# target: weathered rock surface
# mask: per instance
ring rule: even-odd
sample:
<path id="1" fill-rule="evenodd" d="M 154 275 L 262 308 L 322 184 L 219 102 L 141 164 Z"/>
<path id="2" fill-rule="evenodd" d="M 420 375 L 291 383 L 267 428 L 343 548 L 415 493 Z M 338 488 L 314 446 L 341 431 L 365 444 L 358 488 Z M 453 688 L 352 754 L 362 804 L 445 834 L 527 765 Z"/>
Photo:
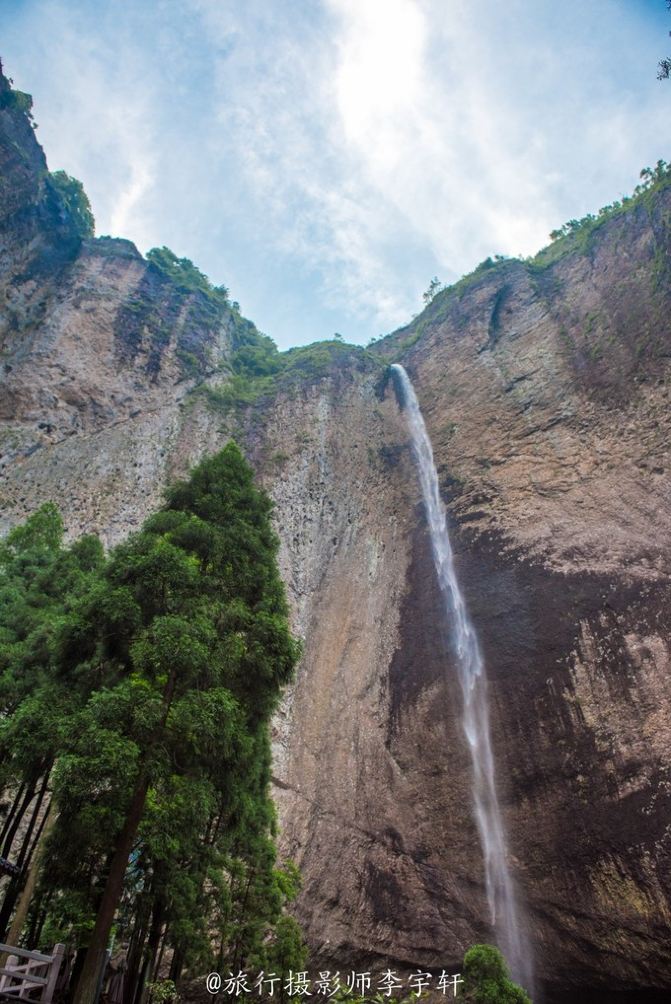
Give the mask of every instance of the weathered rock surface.
<path id="1" fill-rule="evenodd" d="M 11 526 L 48 498 L 60 504 L 71 534 L 96 529 L 109 545 L 125 537 L 160 501 L 163 484 L 235 433 L 275 500 L 282 566 L 296 631 L 305 639 L 305 657 L 275 725 L 275 772 L 284 852 L 296 858 L 305 879 L 299 910 L 318 961 L 340 969 L 373 965 L 456 966 L 467 945 L 489 937 L 480 851 L 470 806 L 468 756 L 461 732 L 459 698 L 404 421 L 385 373 L 386 358 L 400 359 L 412 375 L 432 439 L 464 589 L 484 648 L 490 681 L 494 749 L 514 872 L 528 913 L 540 977 L 557 1000 L 619 999 L 644 1000 L 646 991 L 671 989 L 671 597 L 669 236 L 670 190 L 601 225 L 587 245 L 543 268 L 508 261 L 441 295 L 414 323 L 376 346 L 376 357 L 357 351 L 244 407 L 219 409 L 201 386 L 221 383 L 237 321 L 224 309 L 215 318 L 199 295 L 182 292 L 121 240 L 77 241 L 51 211 L 43 157 L 24 115 L 5 107 L 0 111 L 2 360 L 4 370 L 0 410 L 3 526 Z"/>

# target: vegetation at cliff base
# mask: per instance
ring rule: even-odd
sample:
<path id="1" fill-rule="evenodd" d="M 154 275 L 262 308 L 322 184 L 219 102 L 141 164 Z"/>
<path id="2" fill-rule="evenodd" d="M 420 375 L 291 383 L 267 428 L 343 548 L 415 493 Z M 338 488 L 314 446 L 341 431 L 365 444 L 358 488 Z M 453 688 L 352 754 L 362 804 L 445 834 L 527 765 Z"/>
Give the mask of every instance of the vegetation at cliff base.
<path id="1" fill-rule="evenodd" d="M 63 218 L 70 223 L 79 237 L 84 238 L 93 237 L 95 230 L 95 222 L 90 203 L 82 184 L 78 179 L 72 177 L 62 170 L 57 170 L 48 174 L 48 182 L 56 198 Z"/>
<path id="2" fill-rule="evenodd" d="M 531 1000 L 525 991 L 510 979 L 505 959 L 499 949 L 491 945 L 479 944 L 472 947 L 465 953 L 463 966 L 464 992 L 460 998 L 473 1004 L 531 1004 Z"/>
<path id="3" fill-rule="evenodd" d="M 251 470 L 236 445 L 198 464 L 188 479 L 169 488 L 165 506 L 105 559 L 97 538 L 87 537 L 65 547 L 62 522 L 55 507 L 46 505 L 10 534 L 0 552 L 0 694 L 4 715 L 0 727 L 2 854 L 20 867 L 8 888 L 2 912 L 3 940 L 47 948 L 62 940 L 76 955 L 72 980 L 76 1004 L 91 1002 L 110 937 L 125 949 L 125 985 L 136 989 L 164 975 L 177 984 L 185 972 L 304 964 L 305 951 L 297 924 L 283 912 L 300 887 L 295 867 L 276 865 L 274 807 L 269 797 L 270 757 L 268 724 L 284 684 L 289 680 L 300 650 L 289 632 L 285 596 L 276 563 L 277 540 L 270 526 L 271 502 L 254 484 Z"/>

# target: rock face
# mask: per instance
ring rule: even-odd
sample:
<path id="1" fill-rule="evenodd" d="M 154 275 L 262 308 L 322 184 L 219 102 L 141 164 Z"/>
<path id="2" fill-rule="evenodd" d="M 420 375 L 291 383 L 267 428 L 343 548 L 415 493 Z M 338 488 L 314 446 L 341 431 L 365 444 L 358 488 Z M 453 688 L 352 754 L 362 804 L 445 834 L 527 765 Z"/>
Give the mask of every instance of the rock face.
<path id="1" fill-rule="evenodd" d="M 552 1001 L 651 1000 L 671 987 L 671 597 L 669 236 L 671 189 L 664 189 L 596 228 L 589 241 L 546 264 L 504 262 L 441 294 L 413 324 L 376 345 L 375 355 L 352 349 L 238 407 L 206 390 L 224 383 L 241 318 L 228 308 L 213 311 L 204 294 L 185 291 L 142 258 L 128 241 L 79 240 L 49 189 L 44 158 L 24 113 L 2 100 L 0 91 L 0 279 L 3 382 L 0 406 L 3 526 L 10 527 L 48 498 L 59 503 L 71 535 L 92 529 L 113 545 L 159 504 L 164 483 L 235 434 L 275 500 L 282 563 L 295 629 L 305 640 L 304 659 L 275 727 L 275 777 L 284 851 L 301 866 L 305 883 L 298 909 L 318 963 L 343 970 L 373 966 L 456 968 L 466 946 L 489 937 L 481 854 L 471 810 L 469 760 L 460 724 L 460 701 L 405 424 L 386 371 L 389 358 L 403 362 L 413 379 L 434 446 L 461 580 L 485 652 L 490 684 L 493 742 L 513 870 L 528 917 L 539 977 Z"/>

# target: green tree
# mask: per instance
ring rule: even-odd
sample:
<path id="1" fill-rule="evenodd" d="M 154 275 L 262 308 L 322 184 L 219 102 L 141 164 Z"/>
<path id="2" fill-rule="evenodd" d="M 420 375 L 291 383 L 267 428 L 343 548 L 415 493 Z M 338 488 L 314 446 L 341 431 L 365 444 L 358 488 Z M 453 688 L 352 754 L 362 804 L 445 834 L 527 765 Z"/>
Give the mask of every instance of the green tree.
<path id="1" fill-rule="evenodd" d="M 32 114 L 33 100 L 32 95 L 9 87 L 0 91 L 0 110 L 5 109 L 16 109 L 26 115 L 32 123 L 33 118 Z M 13 82 L 10 78 L 9 83 Z"/>
<path id="2" fill-rule="evenodd" d="M 62 522 L 55 506 L 44 506 L 0 545 L 0 774 L 5 790 L 5 845 L 9 848 L 17 828 L 28 832 L 27 851 L 43 866 L 29 916 L 31 947 L 63 939 L 78 949 L 76 1001 L 89 1001 L 112 927 L 118 942 L 127 945 L 129 993 L 155 982 L 165 948 L 172 952 L 170 979 L 177 981 L 184 966 L 264 965 L 277 944 L 292 945 L 296 962 L 304 958 L 302 939 L 284 912 L 299 888 L 295 868 L 276 864 L 274 808 L 269 796 L 270 754 L 268 723 L 283 684 L 289 679 L 300 649 L 289 633 L 285 595 L 276 564 L 277 539 L 270 526 L 271 502 L 253 483 L 252 472 L 233 443 L 168 491 L 166 506 L 104 561 L 99 541 L 86 537 L 65 548 Z M 12 925 L 18 938 L 38 870 L 33 867 Z M 18 881 L 2 907 L 7 922 L 20 889 Z"/>
<path id="3" fill-rule="evenodd" d="M 229 291 L 224 285 L 214 286 L 205 274 L 189 259 L 184 257 L 180 258 L 167 247 L 151 248 L 147 253 L 146 258 L 156 269 L 169 278 L 180 288 L 186 292 L 201 292 L 207 297 L 220 305 L 231 306 L 229 299 Z"/>
<path id="4" fill-rule="evenodd" d="M 51 771 L 59 749 L 60 730 L 72 704 L 67 681 L 57 680 L 58 639 L 79 597 L 87 594 L 99 574 L 103 561 L 102 547 L 96 537 L 85 537 L 66 548 L 63 543 L 63 523 L 56 507 L 48 502 L 7 536 L 0 549 L 0 786 L 3 791 L 3 821 L 0 830 L 0 853 L 21 869 L 8 885 L 0 911 L 0 932 L 4 933 L 36 851 L 49 809 Z"/>
<path id="5" fill-rule="evenodd" d="M 284 593 L 276 565 L 277 540 L 270 525 L 271 502 L 253 483 L 252 472 L 233 444 L 197 466 L 190 478 L 169 491 L 167 507 L 147 521 L 141 531 L 113 551 L 99 587 L 81 607 L 77 621 L 66 626 L 61 642 L 62 670 L 80 685 L 81 705 L 64 730 L 64 748 L 54 771 L 54 794 L 60 811 L 51 842 L 48 872 L 50 884 L 90 903 L 93 926 L 74 1001 L 89 1002 L 125 886 L 144 857 L 149 861 L 157 892 L 171 890 L 173 935 L 181 935 L 180 952 L 202 953 L 208 938 L 207 919 L 196 911 L 204 895 L 212 895 L 211 874 L 234 835 L 266 801 L 268 776 L 267 723 L 299 653 L 289 631 Z M 204 853 L 194 845 L 216 818 L 226 840 L 210 840 Z M 169 811 L 181 803 L 182 811 L 172 823 Z M 183 864 L 179 876 L 169 874 L 178 859 Z"/>
<path id="6" fill-rule="evenodd" d="M 464 981 L 464 999 L 475 1004 L 531 1004 L 530 998 L 524 990 L 510 979 L 506 963 L 499 949 L 491 945 L 481 944 L 472 946 L 465 954 L 463 967 Z"/>
<path id="7" fill-rule="evenodd" d="M 427 289 L 422 296 L 422 299 L 425 307 L 429 305 L 437 295 L 444 288 L 442 284 L 435 275 L 431 280 Z"/>
<path id="8" fill-rule="evenodd" d="M 267 949 L 267 971 L 275 973 L 280 979 L 278 986 L 278 999 L 283 1002 L 289 999 L 286 988 L 290 973 L 305 971 L 307 963 L 308 953 L 302 937 L 300 926 L 293 916 L 285 914 L 277 921 L 272 940 Z"/>
<path id="9" fill-rule="evenodd" d="M 62 215 L 73 224 L 77 235 L 82 238 L 94 237 L 95 227 L 95 222 L 90 203 L 82 184 L 78 179 L 72 177 L 62 170 L 58 170 L 49 174 L 48 181 L 55 195 Z"/>

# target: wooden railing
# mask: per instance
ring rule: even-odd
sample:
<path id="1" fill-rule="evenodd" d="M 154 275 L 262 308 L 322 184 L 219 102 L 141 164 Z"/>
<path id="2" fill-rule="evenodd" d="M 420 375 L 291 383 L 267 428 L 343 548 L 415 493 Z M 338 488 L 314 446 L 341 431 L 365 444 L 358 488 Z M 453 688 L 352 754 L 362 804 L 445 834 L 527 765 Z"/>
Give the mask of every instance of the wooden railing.
<path id="1" fill-rule="evenodd" d="M 0 958 L 7 958 L 5 966 L 0 967 L 0 1001 L 22 1000 L 47 1004 L 52 1004 L 60 969 L 65 953 L 65 945 L 55 944 L 52 956 L 11 946 L 0 943 Z"/>

